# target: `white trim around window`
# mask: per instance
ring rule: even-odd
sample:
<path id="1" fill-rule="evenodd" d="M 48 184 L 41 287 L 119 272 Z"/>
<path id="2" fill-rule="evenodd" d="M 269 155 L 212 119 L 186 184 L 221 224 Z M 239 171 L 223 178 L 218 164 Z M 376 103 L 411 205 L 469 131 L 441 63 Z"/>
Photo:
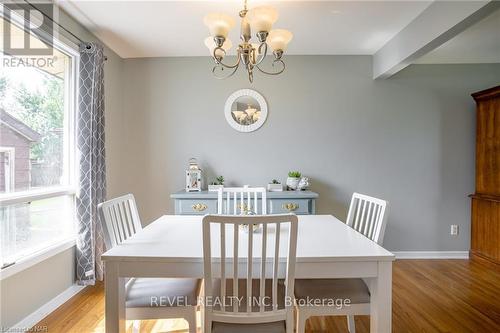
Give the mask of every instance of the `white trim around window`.
<path id="1" fill-rule="evenodd" d="M 55 197 L 63 196 L 68 195 L 73 195 L 77 192 L 73 187 L 65 186 L 58 186 L 54 187 L 47 187 L 39 189 L 25 191 L 13 192 L 8 193 L 0 194 L 0 204 L 3 206 L 18 204 L 23 203 Z"/>
<path id="2" fill-rule="evenodd" d="M 10 266 L 4 268 L 0 270 L 0 281 L 12 276 L 35 265 L 75 246 L 76 242 L 74 238 L 72 238 L 53 244 L 50 246 L 40 250 L 28 256 L 24 257 L 20 259 Z"/>
<path id="3" fill-rule="evenodd" d="M 0 146 L 0 153 L 1 153 L 5 154 L 3 164 L 4 162 L 4 171 L 5 171 L 4 175 L 5 191 L 9 192 L 14 185 L 15 183 L 15 148 L 13 147 L 4 147 Z M 8 163 L 7 167 L 6 167 L 5 163 L 7 159 Z"/>

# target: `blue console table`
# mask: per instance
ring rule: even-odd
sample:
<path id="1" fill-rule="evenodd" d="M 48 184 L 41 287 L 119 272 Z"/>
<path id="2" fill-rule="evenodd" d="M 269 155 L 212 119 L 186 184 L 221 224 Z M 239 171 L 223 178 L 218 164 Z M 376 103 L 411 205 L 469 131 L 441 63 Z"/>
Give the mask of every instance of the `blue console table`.
<path id="1" fill-rule="evenodd" d="M 279 214 L 292 212 L 299 215 L 315 214 L 315 202 L 318 197 L 317 193 L 309 191 L 285 191 L 281 192 L 267 192 L 267 208 L 269 214 Z M 175 202 L 175 215 L 194 215 L 217 214 L 217 192 L 210 192 L 206 191 L 196 192 L 190 192 L 180 191 L 170 195 Z"/>

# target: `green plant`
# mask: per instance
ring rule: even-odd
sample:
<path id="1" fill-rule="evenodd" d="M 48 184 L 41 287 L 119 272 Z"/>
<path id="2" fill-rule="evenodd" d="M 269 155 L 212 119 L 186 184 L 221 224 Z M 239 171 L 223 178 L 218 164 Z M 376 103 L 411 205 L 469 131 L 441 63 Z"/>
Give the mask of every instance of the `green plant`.
<path id="1" fill-rule="evenodd" d="M 281 184 L 281 182 L 277 181 L 279 180 L 273 179 L 271 183 L 274 184 Z"/>
<path id="2" fill-rule="evenodd" d="M 301 173 L 298 171 L 291 171 L 288 173 L 288 177 L 295 178 L 299 178 L 301 177 Z"/>
<path id="3" fill-rule="evenodd" d="M 224 185 L 224 177 L 222 176 L 218 176 L 216 179 L 216 184 L 213 185 Z"/>

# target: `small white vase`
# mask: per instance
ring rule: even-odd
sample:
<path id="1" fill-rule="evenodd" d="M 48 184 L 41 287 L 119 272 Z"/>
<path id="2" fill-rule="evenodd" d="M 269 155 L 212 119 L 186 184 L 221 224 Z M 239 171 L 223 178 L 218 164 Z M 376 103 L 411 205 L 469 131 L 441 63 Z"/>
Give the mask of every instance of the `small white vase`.
<path id="1" fill-rule="evenodd" d="M 301 178 L 292 177 L 288 177 L 286 182 L 287 188 L 293 190 L 297 190 L 300 179 Z"/>

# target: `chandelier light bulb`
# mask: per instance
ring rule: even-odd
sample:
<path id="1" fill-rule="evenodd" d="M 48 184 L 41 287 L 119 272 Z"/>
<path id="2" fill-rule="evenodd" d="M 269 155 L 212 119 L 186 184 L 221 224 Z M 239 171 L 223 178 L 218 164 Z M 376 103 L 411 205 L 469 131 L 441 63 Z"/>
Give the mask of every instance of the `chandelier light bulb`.
<path id="1" fill-rule="evenodd" d="M 261 112 L 259 111 L 255 113 L 252 118 L 253 118 L 253 121 L 258 121 L 260 117 Z"/>
<path id="2" fill-rule="evenodd" d="M 211 37 L 222 37 L 226 38 L 230 30 L 234 27 L 235 23 L 234 19 L 230 16 L 222 13 L 210 13 L 204 17 L 204 23 L 209 29 Z"/>
<path id="3" fill-rule="evenodd" d="M 285 51 L 289 42 L 293 39 L 293 35 L 290 31 L 282 29 L 274 29 L 276 30 L 271 30 L 268 37 L 266 41 L 273 51 Z"/>
<path id="4" fill-rule="evenodd" d="M 251 118 L 253 118 L 253 116 L 257 111 L 258 110 L 254 108 L 249 105 L 245 111 L 247 115 Z"/>
<path id="5" fill-rule="evenodd" d="M 217 47 L 213 38 L 213 37 L 208 36 L 210 37 L 205 38 L 204 42 L 205 46 L 209 49 L 211 57 L 212 55 L 213 57 L 214 49 Z M 226 38 L 222 46 L 222 47 L 226 52 L 230 50 L 232 47 L 232 43 L 230 39 Z M 216 56 L 222 58 L 223 58 L 224 54 L 224 52 L 220 49 L 216 51 Z"/>
<path id="6" fill-rule="evenodd" d="M 261 7 L 256 7 L 248 11 L 247 16 L 249 22 L 252 30 L 256 33 L 263 32 L 267 32 L 271 31 L 273 24 L 277 21 L 278 17 L 278 13 L 273 7 L 269 6 L 259 6 Z"/>
<path id="7" fill-rule="evenodd" d="M 232 111 L 233 114 L 235 119 L 239 122 L 241 123 L 242 122 L 247 118 L 247 114 L 243 111 Z"/>

